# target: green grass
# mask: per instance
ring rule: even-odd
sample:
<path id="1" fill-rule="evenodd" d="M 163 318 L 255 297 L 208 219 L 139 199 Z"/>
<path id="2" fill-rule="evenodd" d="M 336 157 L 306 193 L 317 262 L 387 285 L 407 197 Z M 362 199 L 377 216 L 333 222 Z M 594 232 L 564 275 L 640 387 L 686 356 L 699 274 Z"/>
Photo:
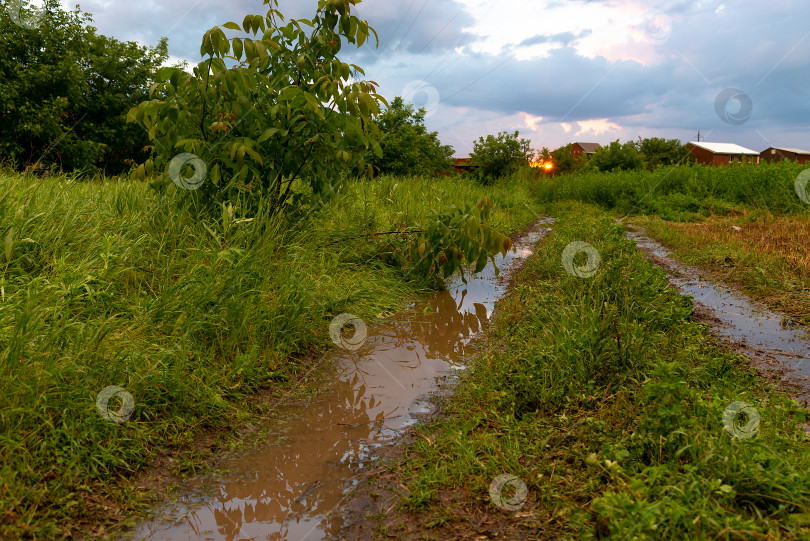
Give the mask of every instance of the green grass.
<path id="1" fill-rule="evenodd" d="M 499 304 L 488 344 L 462 378 L 454 396 L 447 403 L 448 417 L 425 427 L 394 468 L 407 488 L 402 509 L 441 538 L 442 526 L 431 512 L 440 494 L 465 516 L 489 513 L 495 521 L 510 514 L 495 508 L 488 495 L 489 484 L 500 474 L 514 474 L 528 485 L 528 498 L 521 512 L 524 521 L 527 513 L 542 525 L 533 533 L 543 538 L 608 539 L 806 539 L 810 534 L 810 449 L 803 428 L 807 412 L 780 393 L 766 387 L 742 359 L 713 343 L 704 326 L 691 322 L 691 301 L 668 286 L 664 273 L 650 264 L 609 215 L 588 204 L 568 203 L 549 207 L 558 220 L 553 232 L 514 277 L 514 291 Z M 569 276 L 561 261 L 564 248 L 573 241 L 586 241 L 598 250 L 602 263 L 593 278 Z M 750 439 L 733 436 L 723 425 L 723 411 L 736 400 L 753 405 L 762 417 L 758 433 Z"/>
<path id="2" fill-rule="evenodd" d="M 130 483 L 131 476 L 164 449 L 186 447 L 204 428 L 228 429 L 260 413 L 250 402 L 250 394 L 262 388 L 287 390 L 311 364 L 304 361 L 329 346 L 328 323 L 340 312 L 350 312 L 368 321 L 396 309 L 429 286 L 377 260 L 377 245 L 356 236 L 402 222 L 419 223 L 432 208 L 441 209 L 453 203 L 474 203 L 488 195 L 496 208 L 493 224 L 510 234 L 535 219 L 524 187 L 509 183 L 485 188 L 454 179 L 390 178 L 354 182 L 324 209 L 273 221 L 263 211 L 250 220 L 222 208 L 222 219 L 210 220 L 172 192 L 161 197 L 141 183 L 118 180 L 81 181 L 67 176 L 39 179 L 0 171 L 0 262 L 0 481 L 0 538 L 52 538 L 75 533 L 82 525 L 104 523 L 108 518 L 104 506 L 111 502 L 128 513 L 141 498 Z M 132 417 L 120 424 L 103 419 L 95 407 L 96 394 L 109 385 L 121 386 L 134 398 Z M 195 471 L 195 455 L 182 460 L 182 471 Z"/>
<path id="3" fill-rule="evenodd" d="M 808 212 L 808 206 L 795 193 L 796 176 L 807 167 L 788 162 L 739 166 L 717 167 L 696 165 L 690 166 L 661 167 L 651 171 L 623 171 L 610 173 L 592 172 L 546 177 L 535 183 L 533 193 L 542 203 L 552 203 L 556 201 L 573 200 L 595 204 L 619 213 L 655 214 L 666 220 L 677 221 L 694 221 L 710 215 L 741 212 L 747 209 L 764 209 L 778 216 Z"/>

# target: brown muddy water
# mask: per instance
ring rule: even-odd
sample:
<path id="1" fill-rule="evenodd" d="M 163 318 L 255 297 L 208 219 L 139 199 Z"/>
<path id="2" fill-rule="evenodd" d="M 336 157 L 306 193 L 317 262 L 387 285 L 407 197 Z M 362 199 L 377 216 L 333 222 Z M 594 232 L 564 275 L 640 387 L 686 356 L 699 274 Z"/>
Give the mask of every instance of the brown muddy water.
<path id="1" fill-rule="evenodd" d="M 763 305 L 753 301 L 736 291 L 701 279 L 698 270 L 674 260 L 664 246 L 637 231 L 628 231 L 627 236 L 635 240 L 638 247 L 655 261 L 663 264 L 669 272 L 671 283 L 683 293 L 692 296 L 697 306 L 708 311 L 718 322 L 711 327 L 715 333 L 735 346 L 737 350 L 751 358 L 763 361 L 757 367 L 767 370 L 776 369 L 782 382 L 796 390 L 802 402 L 810 406 L 810 337 L 806 331 L 793 324 L 789 319 L 770 310 Z"/>
<path id="2" fill-rule="evenodd" d="M 215 540 L 317 540 L 337 535 L 342 525 L 341 508 L 347 494 L 357 484 L 356 478 L 373 467 L 376 448 L 391 443 L 431 409 L 429 395 L 463 366 L 462 360 L 469 351 L 472 339 L 487 327 L 496 300 L 506 292 L 505 280 L 497 278 L 491 262 L 480 274 L 448 283 L 448 289 L 437 293 L 377 325 L 368 328 L 366 341 L 356 350 L 335 348 L 327 354 L 321 388 L 307 406 L 282 406 L 267 427 L 271 436 L 244 453 L 223 458 L 215 467 L 227 473 L 191 479 L 180 488 L 178 500 L 155 510 L 153 518 L 137 527 L 129 539 L 168 540 L 196 539 Z M 548 229 L 541 226 L 552 220 L 539 221 L 532 232 L 515 242 L 515 248 L 505 257 L 495 258 L 501 274 L 532 253 L 532 248 Z"/>

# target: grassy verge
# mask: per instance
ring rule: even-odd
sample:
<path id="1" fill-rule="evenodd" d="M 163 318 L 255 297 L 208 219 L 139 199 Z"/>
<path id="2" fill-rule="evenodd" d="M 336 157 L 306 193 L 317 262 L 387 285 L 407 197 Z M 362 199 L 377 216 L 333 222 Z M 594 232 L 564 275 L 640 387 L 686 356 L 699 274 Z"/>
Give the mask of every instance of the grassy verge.
<path id="1" fill-rule="evenodd" d="M 392 469 L 403 489 L 398 515 L 380 518 L 379 534 L 404 538 L 438 539 L 474 534 L 513 538 L 637 539 L 798 539 L 810 536 L 810 450 L 803 428 L 807 413 L 775 390 L 765 387 L 740 358 L 713 343 L 704 327 L 691 321 L 691 302 L 669 287 L 662 271 L 652 266 L 623 235 L 611 217 L 591 205 L 563 204 L 551 209 L 558 219 L 553 232 L 514 277 L 513 293 L 500 302 L 488 344 L 463 377 L 443 419 L 420 429 L 419 436 Z M 566 246 L 575 241 L 586 241 L 598 250 L 602 262 L 592 278 L 577 277 L 565 272 L 561 258 Z M 522 507 L 510 511 L 498 508 L 488 492 L 494 479 L 501 474 L 514 475 L 527 485 L 528 495 Z M 724 414 L 734 402 L 747 402 L 762 418 L 757 430 L 753 430 L 754 410 L 748 409 L 725 427 Z M 502 495 L 507 501 L 515 495 L 508 487 Z"/>
<path id="2" fill-rule="evenodd" d="M 420 222 L 432 208 L 441 209 L 453 203 L 477 203 L 485 194 L 494 201 L 494 225 L 512 233 L 534 219 L 525 189 L 514 183 L 485 188 L 453 179 L 387 178 L 353 183 L 328 207 L 301 220 L 241 219 L 223 208 L 222 220 L 205 220 L 171 194 L 160 197 L 143 184 L 123 181 L 80 182 L 66 177 L 39 179 L 0 172 L 0 231 L 3 241 L 0 291 L 0 538 L 52 538 L 104 532 L 103 525 L 131 512 L 145 496 L 131 484 L 131 477 L 166 449 L 186 449 L 204 429 L 230 430 L 267 410 L 251 402 L 251 394 L 262 388 L 286 392 L 311 365 L 310 360 L 329 344 L 329 321 L 340 312 L 351 312 L 368 321 L 397 308 L 428 286 L 422 282 L 405 280 L 402 272 L 378 261 L 374 245 L 355 237 L 400 222 Z M 121 413 L 120 423 L 105 419 L 96 408 L 97 395 L 108 386 L 121 386 L 133 400 L 120 393 L 109 402 L 107 411 Z M 189 456 L 184 467 L 193 470 L 200 457 Z"/>
<path id="3" fill-rule="evenodd" d="M 810 247 L 807 240 L 810 236 L 810 214 L 778 218 L 768 214 L 746 213 L 748 214 L 711 218 L 699 223 L 673 223 L 654 218 L 637 219 L 636 223 L 643 226 L 657 239 L 673 248 L 673 254 L 684 262 L 702 267 L 715 280 L 734 286 L 804 325 L 810 325 Z"/>
<path id="4" fill-rule="evenodd" d="M 543 203 L 572 200 L 595 204 L 622 214 L 640 214 L 655 215 L 670 221 L 698 221 L 708 216 L 743 212 L 753 209 L 764 210 L 778 216 L 808 212 L 808 206 L 796 193 L 796 179 L 806 166 L 788 162 L 779 162 L 734 167 L 690 166 L 662 166 L 652 171 L 638 170 L 607 173 L 591 172 L 543 178 L 534 185 L 534 195 Z"/>

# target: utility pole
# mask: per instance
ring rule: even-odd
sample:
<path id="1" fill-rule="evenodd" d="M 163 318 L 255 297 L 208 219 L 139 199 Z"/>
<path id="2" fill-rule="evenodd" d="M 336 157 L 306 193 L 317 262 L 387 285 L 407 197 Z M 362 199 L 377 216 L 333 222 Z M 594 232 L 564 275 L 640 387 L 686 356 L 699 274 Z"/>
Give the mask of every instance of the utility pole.
<path id="1" fill-rule="evenodd" d="M 697 138 L 697 142 L 700 142 L 700 130 L 698 130 Z"/>

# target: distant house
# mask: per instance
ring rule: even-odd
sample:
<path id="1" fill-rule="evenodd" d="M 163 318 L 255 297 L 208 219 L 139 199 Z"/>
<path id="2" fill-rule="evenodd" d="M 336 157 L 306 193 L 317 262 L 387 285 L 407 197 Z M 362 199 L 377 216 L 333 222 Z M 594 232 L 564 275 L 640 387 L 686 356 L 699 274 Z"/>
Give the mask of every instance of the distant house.
<path id="1" fill-rule="evenodd" d="M 810 163 L 810 151 L 791 148 L 770 147 L 760 153 L 760 158 L 765 161 L 772 162 L 776 162 L 786 160 L 795 161 L 801 164 L 806 164 Z"/>
<path id="2" fill-rule="evenodd" d="M 598 143 L 594 143 L 576 142 L 571 144 L 571 152 L 572 156 L 577 157 L 588 157 L 594 153 L 598 149 L 602 146 Z"/>
<path id="3" fill-rule="evenodd" d="M 453 166 L 456 173 L 473 172 L 478 166 L 472 164 L 472 158 L 460 158 L 454 159 Z"/>
<path id="4" fill-rule="evenodd" d="M 759 152 L 731 143 L 693 142 L 688 142 L 687 145 L 698 163 L 708 165 L 730 165 L 736 163 L 759 163 Z"/>

